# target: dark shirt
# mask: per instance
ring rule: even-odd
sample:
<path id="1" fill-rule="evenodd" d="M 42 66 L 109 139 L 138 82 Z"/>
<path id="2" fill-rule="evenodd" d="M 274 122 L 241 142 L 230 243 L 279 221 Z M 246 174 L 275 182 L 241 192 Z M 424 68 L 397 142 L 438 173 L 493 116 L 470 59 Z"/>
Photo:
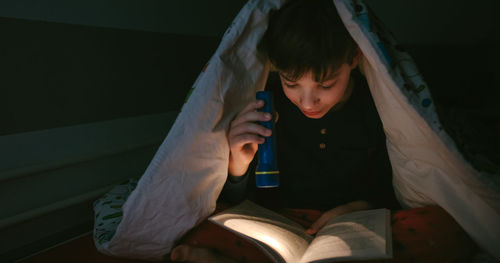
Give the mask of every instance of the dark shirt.
<path id="1" fill-rule="evenodd" d="M 392 170 L 387 153 L 383 128 L 365 79 L 357 69 L 351 72 L 352 92 L 346 103 L 334 106 L 322 119 L 309 119 L 283 94 L 278 74 L 271 73 L 265 89 L 272 91 L 274 95 L 275 108 L 279 115 L 278 121 L 275 125 L 275 133 L 277 144 L 277 157 L 280 174 L 280 186 L 276 188 L 255 188 L 254 170 L 255 159 L 243 179 L 237 182 L 228 179 L 223 191 L 230 201 L 238 201 L 246 197 L 268 207 L 307 208 L 325 210 L 353 201 L 362 200 L 369 202 L 373 207 L 398 208 L 392 185 Z"/>

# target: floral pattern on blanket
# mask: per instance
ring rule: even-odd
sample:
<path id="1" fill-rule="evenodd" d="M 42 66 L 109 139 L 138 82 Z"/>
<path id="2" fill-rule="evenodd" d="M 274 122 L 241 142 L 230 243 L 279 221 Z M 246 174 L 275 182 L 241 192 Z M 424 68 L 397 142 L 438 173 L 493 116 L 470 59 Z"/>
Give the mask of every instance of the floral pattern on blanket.
<path id="1" fill-rule="evenodd" d="M 138 179 L 132 178 L 116 186 L 99 199 L 95 201 L 93 205 L 95 217 L 93 238 L 96 245 L 100 245 L 111 240 L 122 218 L 123 214 L 122 207 L 130 193 L 136 188 Z"/>
<path id="2" fill-rule="evenodd" d="M 431 91 L 409 53 L 396 40 L 393 33 L 389 31 L 370 9 L 369 7 L 359 0 L 350 0 L 350 6 L 355 15 L 354 19 L 371 37 L 371 41 L 375 43 L 379 53 L 394 79 L 411 104 L 427 122 L 435 132 L 443 137 L 445 132 L 452 138 L 457 148 L 467 161 L 478 171 L 487 173 L 490 182 L 500 187 L 500 177 L 496 176 L 500 174 L 500 157 L 498 140 L 494 140 L 494 131 L 499 129 L 491 129 L 495 125 L 490 125 L 493 113 L 486 114 L 468 109 L 450 108 L 435 101 L 432 97 Z M 494 117 L 498 119 L 500 115 Z"/>

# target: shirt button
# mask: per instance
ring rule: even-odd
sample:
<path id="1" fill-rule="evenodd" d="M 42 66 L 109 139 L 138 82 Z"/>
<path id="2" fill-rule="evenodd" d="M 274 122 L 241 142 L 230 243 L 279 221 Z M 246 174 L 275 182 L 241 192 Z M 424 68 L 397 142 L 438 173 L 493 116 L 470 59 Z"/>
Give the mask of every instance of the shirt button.
<path id="1" fill-rule="evenodd" d="M 324 128 L 320 130 L 320 133 L 324 135 L 325 133 L 326 135 L 326 128 Z"/>
<path id="2" fill-rule="evenodd" d="M 325 149 L 326 148 L 326 144 L 324 143 L 320 143 L 319 146 L 320 149 Z"/>

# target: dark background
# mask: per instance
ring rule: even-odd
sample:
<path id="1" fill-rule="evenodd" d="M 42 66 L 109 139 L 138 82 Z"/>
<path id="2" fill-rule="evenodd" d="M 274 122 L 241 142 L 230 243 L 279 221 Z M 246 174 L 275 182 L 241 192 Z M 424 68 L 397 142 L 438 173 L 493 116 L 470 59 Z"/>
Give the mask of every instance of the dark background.
<path id="1" fill-rule="evenodd" d="M 176 2 L 155 0 L 139 1 L 70 1 L 54 0 L 37 3 L 26 0 L 22 1 L 1 1 L 0 9 L 0 135 L 16 133 L 180 109 L 186 94 L 199 72 L 215 50 L 224 31 L 245 1 L 220 0 L 207 2 L 194 0 Z M 499 4 L 497 0 L 462 1 L 376 1 L 367 2 L 413 56 L 430 87 L 440 87 L 432 90 L 437 99 L 454 104 L 479 106 L 491 111 L 488 107 L 496 107 L 499 96 L 497 63 L 499 56 Z"/>
<path id="2" fill-rule="evenodd" d="M 215 50 L 225 29 L 243 5 L 243 1 L 214 1 L 209 4 L 204 1 L 162 1 L 66 1 L 51 0 L 40 3 L 29 1 L 1 1 L 0 9 L 0 135 L 45 129 L 91 122 L 178 110 L 182 105 L 186 94 L 196 77 Z"/>

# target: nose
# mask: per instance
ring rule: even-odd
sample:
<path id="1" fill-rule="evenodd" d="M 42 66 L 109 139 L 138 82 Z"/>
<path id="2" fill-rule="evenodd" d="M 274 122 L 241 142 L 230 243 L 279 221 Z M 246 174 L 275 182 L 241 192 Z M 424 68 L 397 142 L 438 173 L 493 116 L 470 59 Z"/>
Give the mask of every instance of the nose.
<path id="1" fill-rule="evenodd" d="M 314 92 L 310 91 L 306 91 L 301 94 L 301 96 L 300 101 L 301 105 L 304 110 L 313 110 L 320 100 L 319 96 L 317 96 Z"/>

